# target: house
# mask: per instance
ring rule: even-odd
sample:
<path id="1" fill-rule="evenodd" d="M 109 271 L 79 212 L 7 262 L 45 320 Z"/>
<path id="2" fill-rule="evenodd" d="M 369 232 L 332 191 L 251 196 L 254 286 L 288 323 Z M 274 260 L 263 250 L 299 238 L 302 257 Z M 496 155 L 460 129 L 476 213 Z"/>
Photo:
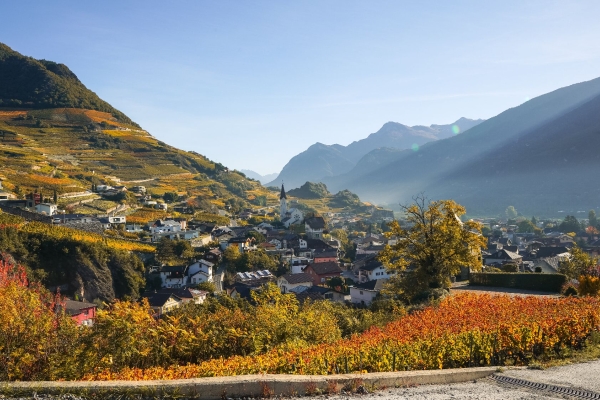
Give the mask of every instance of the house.
<path id="1" fill-rule="evenodd" d="M 198 284 L 202 282 L 213 282 L 213 270 L 214 264 L 208 261 L 204 260 L 199 260 L 190 265 L 187 270 L 188 276 L 188 280 L 189 284 L 194 285 Z"/>
<path id="2" fill-rule="evenodd" d="M 209 251 L 205 253 L 203 258 L 208 261 L 212 262 L 214 264 L 218 263 L 221 260 L 222 254 L 221 250 L 217 248 L 214 248 L 209 250 Z"/>
<path id="3" fill-rule="evenodd" d="M 252 245 L 253 239 L 251 238 L 237 237 L 236 237 L 229 239 L 226 243 L 225 249 L 226 248 L 233 245 L 233 246 L 237 246 L 240 252 L 243 252 L 249 249 Z"/>
<path id="4" fill-rule="evenodd" d="M 125 228 L 126 232 L 135 233 L 144 231 L 143 230 L 143 226 L 139 224 L 131 223 L 127 224 L 126 223 Z"/>
<path id="5" fill-rule="evenodd" d="M 109 223 L 114 224 L 125 224 L 126 222 L 126 216 L 122 215 L 124 216 L 110 216 L 108 217 Z"/>
<path id="6" fill-rule="evenodd" d="M 96 218 L 90 215 L 86 214 L 61 214 L 56 216 L 55 223 L 89 223 L 93 222 Z"/>
<path id="7" fill-rule="evenodd" d="M 152 238 L 152 242 L 159 242 L 162 238 L 166 238 L 170 240 L 192 240 L 198 238 L 199 234 L 197 231 L 189 230 L 184 231 L 166 232 L 157 232 L 153 233 Z"/>
<path id="8" fill-rule="evenodd" d="M 124 224 L 126 223 L 126 216 L 109 216 L 107 217 L 102 217 L 98 218 L 98 221 L 102 224 L 105 229 L 109 229 L 115 225 Z"/>
<path id="9" fill-rule="evenodd" d="M 338 251 L 336 250 L 325 250 L 323 251 L 315 251 L 313 257 L 314 261 L 312 262 L 316 263 L 335 262 L 337 262 L 338 258 Z"/>
<path id="10" fill-rule="evenodd" d="M 484 265 L 489 265 L 509 263 L 515 263 L 521 266 L 523 258 L 521 255 L 504 249 L 501 249 L 489 255 L 484 258 Z"/>
<path id="11" fill-rule="evenodd" d="M 323 233 L 325 229 L 325 221 L 323 217 L 318 216 L 314 216 L 305 219 L 305 231 L 307 236 L 312 239 L 320 239 L 323 237 Z"/>
<path id="12" fill-rule="evenodd" d="M 50 216 L 56 214 L 57 210 L 57 206 L 56 204 L 46 203 L 40 203 L 35 206 L 36 212 Z"/>
<path id="13" fill-rule="evenodd" d="M 289 261 L 291 269 L 291 273 L 296 274 L 303 273 L 304 268 L 313 261 L 312 260 L 312 259 L 305 257 L 291 257 Z"/>
<path id="14" fill-rule="evenodd" d="M 325 262 L 321 263 L 315 263 L 307 265 L 304 269 L 304 273 L 310 274 L 313 278 L 313 285 L 318 285 L 323 284 L 330 278 L 334 277 L 338 277 L 341 275 L 342 271 L 337 262 Z"/>
<path id="15" fill-rule="evenodd" d="M 150 306 L 155 312 L 155 317 L 159 317 L 168 312 L 174 309 L 179 307 L 183 302 L 181 298 L 171 293 L 152 293 L 142 296 L 146 298 Z"/>
<path id="16" fill-rule="evenodd" d="M 160 269 L 160 275 L 162 283 L 162 288 L 178 288 L 186 286 L 188 282 L 187 266 L 162 266 Z"/>
<path id="17" fill-rule="evenodd" d="M 289 291 L 295 294 L 299 302 L 302 303 L 309 299 L 313 301 L 320 300 L 326 300 L 343 303 L 350 301 L 350 294 L 345 294 L 329 287 L 315 286 L 308 287 L 304 286 L 300 286 Z"/>
<path id="18" fill-rule="evenodd" d="M 179 232 L 183 230 L 181 223 L 173 220 L 161 220 L 159 219 L 153 223 L 149 226 L 151 233 Z"/>
<path id="19" fill-rule="evenodd" d="M 259 270 L 261 271 L 249 272 L 239 272 L 234 276 L 234 280 L 238 282 L 245 282 L 260 281 L 266 283 L 274 278 L 271 272 L 267 270 Z"/>
<path id="20" fill-rule="evenodd" d="M 195 304 L 202 304 L 206 299 L 208 292 L 200 290 L 189 288 L 163 288 L 155 293 L 166 293 L 174 295 L 180 299 L 182 304 L 192 303 Z"/>
<path id="21" fill-rule="evenodd" d="M 384 267 L 382 263 L 376 260 L 371 260 L 359 269 L 359 282 L 376 280 L 381 279 L 389 279 L 393 275 Z"/>
<path id="22" fill-rule="evenodd" d="M 92 326 L 96 315 L 97 306 L 96 304 L 72 300 L 65 300 L 65 313 L 71 316 L 72 319 L 76 322 L 78 326 Z"/>
<path id="23" fill-rule="evenodd" d="M 7 192 L 4 192 L 0 191 L 0 201 L 4 201 L 13 199 L 16 197 L 12 194 Z"/>
<path id="24" fill-rule="evenodd" d="M 304 273 L 298 273 L 296 274 L 287 274 L 280 276 L 277 280 L 277 285 L 280 289 L 282 293 L 288 293 L 292 289 L 302 286 L 308 287 L 313 286 L 313 278 L 310 274 Z"/>
<path id="25" fill-rule="evenodd" d="M 130 189 L 133 192 L 141 194 L 145 194 L 146 192 L 146 187 L 144 186 L 135 186 Z"/>
<path id="26" fill-rule="evenodd" d="M 350 292 L 351 302 L 354 304 L 358 304 L 367 306 L 371 304 L 382 289 L 384 284 L 386 280 L 382 279 L 373 280 L 350 287 Z"/>

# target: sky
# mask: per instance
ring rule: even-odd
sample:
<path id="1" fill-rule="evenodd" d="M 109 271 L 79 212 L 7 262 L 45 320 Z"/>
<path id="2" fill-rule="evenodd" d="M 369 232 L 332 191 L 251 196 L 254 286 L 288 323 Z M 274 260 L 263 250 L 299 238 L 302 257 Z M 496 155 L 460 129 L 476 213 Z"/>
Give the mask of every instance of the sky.
<path id="1" fill-rule="evenodd" d="M 21 0 L 3 2 L 0 41 L 26 56 L 65 63 L 85 85 L 159 139 L 184 150 L 194 150 L 231 168 L 253 170 L 262 174 L 279 172 L 289 159 L 316 142 L 345 145 L 368 136 L 389 121 L 412 125 L 450 124 L 461 117 L 487 119 L 538 95 L 578 82 L 600 77 L 600 1 L 409 1 L 297 0 L 293 1 L 211 0 L 144 1 L 106 0 L 96 2 Z"/>

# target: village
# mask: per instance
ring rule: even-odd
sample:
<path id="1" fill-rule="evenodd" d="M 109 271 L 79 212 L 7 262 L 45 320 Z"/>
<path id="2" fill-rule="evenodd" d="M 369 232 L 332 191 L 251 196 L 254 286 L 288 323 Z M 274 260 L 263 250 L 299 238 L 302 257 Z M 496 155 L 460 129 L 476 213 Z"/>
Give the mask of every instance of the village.
<path id="1" fill-rule="evenodd" d="M 192 252 L 171 262 L 160 263 L 157 256 L 146 269 L 147 290 L 143 295 L 158 317 L 187 303 L 202 304 L 208 296 L 221 295 L 252 300 L 252 293 L 269 283 L 276 284 L 282 294 L 293 294 L 301 304 L 306 301 L 333 301 L 352 307 L 368 307 L 379 298 L 385 282 L 394 275 L 376 257 L 388 245 L 393 247 L 397 239 L 384 233 L 385 225 L 394 219 L 394 214 L 389 210 L 373 209 L 369 218 L 350 211 L 318 214 L 302 212 L 296 199 L 289 201 L 283 184 L 279 194 L 279 207 L 265 207 L 259 210 L 244 209 L 237 215 L 223 213 L 231 222 L 227 225 L 195 221 L 179 213 L 180 217 L 168 217 L 141 224 L 128 222 L 126 213 L 120 213 L 118 208 L 108 215 L 69 214 L 37 193 L 32 193 L 19 200 L 0 195 L 0 206 L 4 211 L 53 224 L 99 233 L 115 229 L 138 235 L 137 239 L 157 244 L 159 250 L 173 243 L 184 243 Z M 521 272 L 557 274 L 560 261 L 568 259 L 570 250 L 577 241 L 585 240 L 585 249 L 594 256 L 600 252 L 600 241 L 596 235 L 580 238 L 559 231 L 557 226 L 544 227 L 544 222 L 536 222 L 537 232 L 520 232 L 517 225 L 495 220 L 480 220 L 489 234 L 487 248 L 481 250 L 482 269 L 487 272 Z M 92 325 L 98 304 L 92 302 L 83 294 L 66 302 L 66 309 L 80 325 Z M 145 186 L 135 186 L 128 190 L 139 199 L 141 208 L 168 210 L 168 204 L 154 200 L 146 194 Z M 128 191 L 125 186 L 96 185 L 93 190 L 104 196 L 111 197 Z M 452 277 L 452 281 L 468 281 L 471 270 L 464 267 L 459 275 Z M 271 216 L 272 222 L 249 223 L 254 215 Z M 260 258 L 249 265 L 239 265 L 243 255 Z M 375 231 L 356 231 L 357 222 L 360 226 L 381 227 Z M 171 210 L 185 211 L 185 201 L 173 204 Z M 239 266 L 233 266 L 236 258 Z"/>

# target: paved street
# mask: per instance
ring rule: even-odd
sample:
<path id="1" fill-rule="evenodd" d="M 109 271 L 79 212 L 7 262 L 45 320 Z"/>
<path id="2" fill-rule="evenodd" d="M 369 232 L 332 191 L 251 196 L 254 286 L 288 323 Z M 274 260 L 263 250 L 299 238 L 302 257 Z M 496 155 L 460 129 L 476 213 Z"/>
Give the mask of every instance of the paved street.
<path id="1" fill-rule="evenodd" d="M 499 374 L 500 379 L 505 378 L 516 378 L 520 380 L 520 384 L 511 384 L 500 382 L 492 377 L 472 382 L 457 384 L 423 386 L 411 388 L 401 388 L 389 389 L 366 395 L 357 395 L 349 396 L 341 395 L 329 397 L 333 400 L 341 400 L 350 397 L 359 397 L 365 400 L 380 400 L 415 399 L 432 400 L 451 399 L 455 400 L 466 399 L 514 400 L 519 399 L 572 399 L 577 398 L 600 399 L 600 360 L 591 362 L 552 368 L 545 370 L 507 370 Z M 571 395 L 561 392 L 564 387 L 565 391 L 571 390 Z M 579 396 L 575 395 L 576 390 L 580 392 Z"/>

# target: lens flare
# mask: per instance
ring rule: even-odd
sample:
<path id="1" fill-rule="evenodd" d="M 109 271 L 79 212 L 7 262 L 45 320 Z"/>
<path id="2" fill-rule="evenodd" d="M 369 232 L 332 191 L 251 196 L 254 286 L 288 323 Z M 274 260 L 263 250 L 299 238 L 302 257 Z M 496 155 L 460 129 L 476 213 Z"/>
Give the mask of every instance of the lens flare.
<path id="1" fill-rule="evenodd" d="M 417 152 L 419 149 L 419 145 L 415 143 L 411 145 L 411 147 L 414 152 Z"/>
<path id="2" fill-rule="evenodd" d="M 455 135 L 459 133 L 460 131 L 460 130 L 459 126 L 455 125 L 453 125 L 451 129 L 452 129 L 452 131 Z"/>

